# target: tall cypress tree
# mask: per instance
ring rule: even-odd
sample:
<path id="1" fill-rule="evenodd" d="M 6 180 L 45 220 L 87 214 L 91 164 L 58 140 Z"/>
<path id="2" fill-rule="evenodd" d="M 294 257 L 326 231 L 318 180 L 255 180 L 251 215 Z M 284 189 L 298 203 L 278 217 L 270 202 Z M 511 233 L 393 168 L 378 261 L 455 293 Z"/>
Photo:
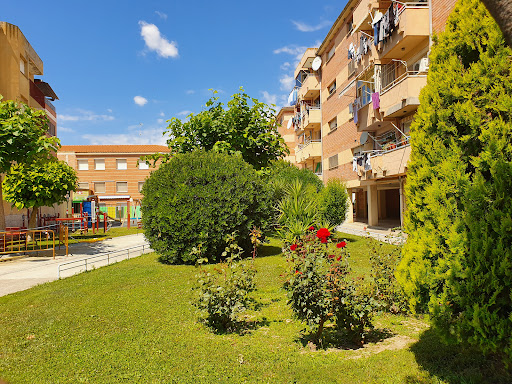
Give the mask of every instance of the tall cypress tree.
<path id="1" fill-rule="evenodd" d="M 405 229 L 409 236 L 397 274 L 408 295 L 412 308 L 430 312 L 434 323 L 448 341 L 463 342 L 479 346 L 484 352 L 503 352 L 512 360 L 512 185 L 512 50 L 506 46 L 501 31 L 479 0 L 459 0 L 448 20 L 445 32 L 439 35 L 431 51 L 428 81 L 420 96 L 421 104 L 411 128 L 411 152 L 406 189 L 407 205 Z"/>

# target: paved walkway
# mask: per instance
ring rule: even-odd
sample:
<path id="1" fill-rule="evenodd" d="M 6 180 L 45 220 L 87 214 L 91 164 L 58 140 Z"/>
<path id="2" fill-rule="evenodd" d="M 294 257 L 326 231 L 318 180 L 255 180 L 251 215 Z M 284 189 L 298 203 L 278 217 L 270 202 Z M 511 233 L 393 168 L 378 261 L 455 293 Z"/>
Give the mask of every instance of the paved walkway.
<path id="1" fill-rule="evenodd" d="M 361 236 L 369 236 L 381 241 L 396 244 L 402 243 L 406 241 L 406 234 L 391 228 L 375 226 L 369 226 L 365 223 L 359 222 L 354 222 L 352 223 L 345 223 L 337 227 L 336 230 L 339 232 Z"/>
<path id="2" fill-rule="evenodd" d="M 10 261 L 0 262 L 0 296 L 2 296 L 27 289 L 39 284 L 56 280 L 59 278 L 59 264 L 61 264 L 86 258 L 105 253 L 111 253 L 110 260 L 103 258 L 92 259 L 88 260 L 88 268 L 97 268 L 103 266 L 112 261 L 119 261 L 126 258 L 125 252 L 118 252 L 124 249 L 146 245 L 144 249 L 144 253 L 152 252 L 142 233 L 141 234 L 131 235 L 113 238 L 93 243 L 85 243 L 73 244 L 69 246 L 69 255 L 65 256 L 64 246 L 60 251 L 56 252 L 55 261 L 51 256 L 29 256 Z M 61 277 L 67 277 L 85 271 L 84 263 L 73 263 L 66 266 L 73 267 L 61 273 Z M 142 247 L 131 251 L 130 258 L 142 255 Z"/>

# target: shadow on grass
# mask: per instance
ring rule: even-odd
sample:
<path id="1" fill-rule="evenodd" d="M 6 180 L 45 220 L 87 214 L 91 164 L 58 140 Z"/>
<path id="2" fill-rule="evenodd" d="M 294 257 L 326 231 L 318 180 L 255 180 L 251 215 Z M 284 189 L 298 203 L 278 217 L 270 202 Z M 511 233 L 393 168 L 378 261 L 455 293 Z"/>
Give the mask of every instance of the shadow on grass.
<path id="1" fill-rule="evenodd" d="M 427 372 L 433 377 L 451 384 L 460 383 L 512 383 L 512 372 L 506 370 L 499 358 L 493 357 L 486 357 L 477 351 L 466 346 L 448 346 L 444 345 L 434 329 L 429 329 L 421 334 L 418 342 L 412 345 L 410 349 L 414 354 L 417 362 L 421 368 Z M 407 377 L 406 383 L 429 383 L 433 381 L 423 381 L 413 377 Z"/>
<path id="2" fill-rule="evenodd" d="M 265 317 L 260 320 L 252 320 L 244 319 L 234 322 L 227 327 L 216 327 L 212 325 L 205 323 L 205 324 L 213 334 L 220 335 L 237 334 L 241 336 L 250 335 L 252 331 L 257 329 L 261 327 L 270 326 L 270 321 Z"/>
<path id="3" fill-rule="evenodd" d="M 322 339 L 320 343 L 318 343 L 313 333 L 305 334 L 295 340 L 300 343 L 305 347 L 315 345 L 315 349 L 319 349 L 324 350 L 329 349 L 356 350 L 362 348 L 364 344 L 360 342 L 356 342 L 345 332 L 336 331 L 336 330 L 330 327 L 326 327 L 322 334 Z M 387 329 L 373 329 L 365 336 L 365 343 L 378 343 L 396 335 Z"/>
<path id="4" fill-rule="evenodd" d="M 278 255 L 282 253 L 282 248 L 274 245 L 263 245 L 258 249 L 257 258 L 273 256 Z"/>

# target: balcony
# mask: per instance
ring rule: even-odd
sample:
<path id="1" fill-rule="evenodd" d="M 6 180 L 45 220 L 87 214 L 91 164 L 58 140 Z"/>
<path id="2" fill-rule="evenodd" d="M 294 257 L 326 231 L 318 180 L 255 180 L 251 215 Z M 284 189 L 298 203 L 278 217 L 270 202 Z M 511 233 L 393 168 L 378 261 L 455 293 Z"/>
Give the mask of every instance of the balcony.
<path id="1" fill-rule="evenodd" d="M 302 130 L 306 129 L 310 129 L 319 128 L 321 125 L 321 111 L 320 107 L 309 107 L 303 115 L 303 118 L 300 125 Z"/>
<path id="2" fill-rule="evenodd" d="M 409 137 L 404 137 L 403 140 L 390 142 L 387 143 L 382 150 L 377 150 L 370 154 L 370 167 L 358 166 L 357 173 L 361 180 L 368 180 L 381 178 L 394 177 L 406 174 L 407 164 L 410 157 L 411 149 L 409 142 Z"/>
<path id="3" fill-rule="evenodd" d="M 419 95 L 421 90 L 427 83 L 427 74 L 419 74 L 416 72 L 408 71 L 381 90 L 380 95 L 380 110 L 383 114 L 383 118 L 398 118 L 406 116 L 414 112 L 419 105 Z"/>
<path id="4" fill-rule="evenodd" d="M 429 20 L 429 12 L 428 3 L 406 3 L 404 7 L 400 10 L 398 29 L 394 31 L 379 53 L 380 59 L 402 59 L 416 49 L 422 44 L 426 44 L 429 38 L 430 33 Z"/>
<path id="5" fill-rule="evenodd" d="M 380 108 L 377 110 L 373 109 L 373 103 L 371 102 L 358 110 L 358 131 L 374 131 L 380 128 L 384 121 L 394 119 L 405 117 L 415 112 L 419 105 L 419 96 L 421 89 L 427 84 L 427 77 L 426 73 L 420 73 L 412 71 L 408 71 L 384 87 L 381 91 L 379 96 L 380 100 Z"/>
<path id="6" fill-rule="evenodd" d="M 410 156 L 411 150 L 408 140 L 400 143 L 391 143 L 387 149 L 370 156 L 370 160 L 373 178 L 378 178 L 402 175 L 406 173 L 407 164 Z"/>
<path id="7" fill-rule="evenodd" d="M 321 140 L 312 140 L 307 142 L 296 147 L 295 155 L 297 163 L 304 163 L 310 159 L 320 159 L 322 155 L 322 144 Z"/>
<path id="8" fill-rule="evenodd" d="M 298 96 L 299 100 L 309 99 L 314 100 L 320 96 L 320 87 L 321 89 L 320 79 L 315 73 L 311 73 L 304 79 L 300 88 L 299 87 Z"/>

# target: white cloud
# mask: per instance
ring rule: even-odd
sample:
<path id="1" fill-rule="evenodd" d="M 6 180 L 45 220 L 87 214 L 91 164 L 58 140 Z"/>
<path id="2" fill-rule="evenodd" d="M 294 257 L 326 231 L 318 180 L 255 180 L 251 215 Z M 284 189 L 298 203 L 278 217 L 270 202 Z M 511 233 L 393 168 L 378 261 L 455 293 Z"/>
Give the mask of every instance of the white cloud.
<path id="1" fill-rule="evenodd" d="M 279 79 L 280 85 L 280 89 L 284 91 L 291 91 L 295 83 L 295 80 L 293 76 L 290 76 L 285 74 Z"/>
<path id="2" fill-rule="evenodd" d="M 291 68 L 291 64 L 290 62 L 286 62 L 284 63 L 280 66 L 281 70 L 285 70 L 285 71 L 290 69 Z"/>
<path id="3" fill-rule="evenodd" d="M 147 99 L 141 96 L 135 96 L 133 99 L 135 103 L 136 104 L 140 106 L 144 106 L 148 101 Z"/>
<path id="4" fill-rule="evenodd" d="M 309 25 L 305 23 L 298 21 L 291 20 L 293 21 L 291 22 L 295 25 L 296 29 L 302 32 L 312 32 L 320 30 L 331 25 L 331 22 L 326 20 L 319 23 L 320 24 L 314 25 Z"/>
<path id="5" fill-rule="evenodd" d="M 146 23 L 145 21 L 139 21 L 139 25 L 141 26 L 141 34 L 149 50 L 154 51 L 161 57 L 167 58 L 171 57 L 176 59 L 179 55 L 178 52 L 177 43 L 173 41 L 169 42 L 164 36 L 162 36 L 157 26 L 153 24 Z"/>
<path id="6" fill-rule="evenodd" d="M 108 110 L 107 108 L 107 112 L 112 113 L 113 111 L 113 110 L 109 108 Z"/>
<path id="7" fill-rule="evenodd" d="M 58 121 L 111 121 L 115 119 L 114 116 L 101 114 L 97 114 L 91 111 L 79 109 L 76 109 L 77 114 L 58 114 Z"/>
<path id="8" fill-rule="evenodd" d="M 157 119 L 157 123 L 159 124 L 163 124 L 164 123 L 164 119 Z"/>
<path id="9" fill-rule="evenodd" d="M 263 96 L 262 98 L 264 103 L 269 104 L 277 104 L 277 95 L 273 94 L 270 94 L 270 93 L 266 91 L 262 91 Z"/>
<path id="10" fill-rule="evenodd" d="M 165 113 L 164 112 L 160 112 L 159 116 L 164 117 L 165 115 Z"/>
<path id="11" fill-rule="evenodd" d="M 58 126 L 57 128 L 59 132 L 63 132 L 70 133 L 75 132 L 75 130 L 71 128 Z"/>
<path id="12" fill-rule="evenodd" d="M 188 95 L 190 95 L 195 94 L 195 90 L 187 90 L 186 93 Z"/>
<path id="13" fill-rule="evenodd" d="M 81 136 L 81 138 L 87 141 L 89 145 L 99 145 L 107 143 L 115 143 L 121 145 L 133 144 L 144 145 L 152 144 L 161 145 L 166 145 L 167 138 L 162 133 L 162 128 L 155 128 L 151 129 L 147 129 L 139 131 L 133 131 L 132 133 L 114 134 L 107 134 L 103 135 L 99 134 L 86 134 Z"/>
<path id="14" fill-rule="evenodd" d="M 300 60 L 307 48 L 306 46 L 299 46 L 292 44 L 274 50 L 273 52 L 274 54 L 278 54 L 285 53 L 293 56 L 297 59 Z"/>
<path id="15" fill-rule="evenodd" d="M 168 15 L 164 13 L 159 11 L 155 11 L 155 12 L 161 19 L 166 20 L 167 20 L 168 16 Z"/>
<path id="16" fill-rule="evenodd" d="M 187 116 L 191 113 L 193 112 L 188 110 L 184 110 L 179 112 L 178 111 L 177 115 L 182 116 Z"/>

